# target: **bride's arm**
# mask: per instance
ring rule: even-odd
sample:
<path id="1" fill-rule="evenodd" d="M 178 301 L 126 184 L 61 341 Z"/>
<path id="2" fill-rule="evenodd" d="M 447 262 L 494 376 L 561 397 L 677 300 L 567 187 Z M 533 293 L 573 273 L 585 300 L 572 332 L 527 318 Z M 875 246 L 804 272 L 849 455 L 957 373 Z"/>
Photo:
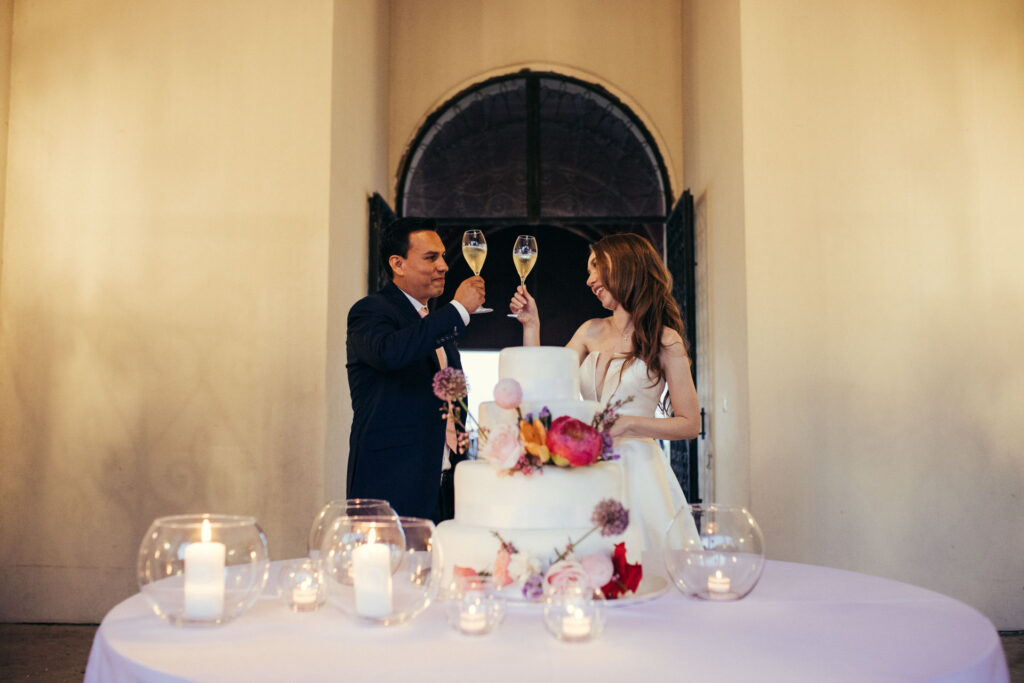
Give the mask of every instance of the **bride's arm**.
<path id="1" fill-rule="evenodd" d="M 534 298 L 528 292 L 524 286 L 520 285 L 514 294 L 509 308 L 523 326 L 523 346 L 540 346 L 539 321 L 539 313 Z"/>
<path id="2" fill-rule="evenodd" d="M 700 432 L 699 402 L 690 370 L 690 360 L 685 352 L 682 340 L 676 332 L 668 329 L 663 339 L 664 345 L 660 354 L 660 360 L 665 371 L 670 400 L 674 416 L 662 418 L 632 416 L 624 415 L 619 418 L 610 430 L 611 436 L 647 437 L 657 439 L 682 440 L 695 438 Z"/>

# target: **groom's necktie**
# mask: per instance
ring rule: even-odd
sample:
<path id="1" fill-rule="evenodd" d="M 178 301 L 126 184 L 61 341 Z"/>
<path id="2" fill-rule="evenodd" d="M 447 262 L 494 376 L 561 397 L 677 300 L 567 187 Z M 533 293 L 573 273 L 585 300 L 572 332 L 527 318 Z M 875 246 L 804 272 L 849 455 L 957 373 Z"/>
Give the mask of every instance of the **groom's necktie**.
<path id="1" fill-rule="evenodd" d="M 447 367 L 447 358 L 443 347 L 437 347 L 435 350 L 441 367 L 442 369 Z M 419 309 L 419 314 L 422 319 L 428 316 L 428 310 L 426 306 L 424 306 Z"/>
<path id="2" fill-rule="evenodd" d="M 446 444 L 451 452 L 458 452 L 457 445 L 457 433 L 454 421 L 450 412 L 449 413 L 446 426 Z M 441 368 L 445 368 L 448 366 L 446 353 L 442 347 L 436 347 L 436 352 Z M 428 314 L 428 308 L 423 306 L 418 311 L 421 318 L 425 318 Z M 448 457 L 448 453 L 445 454 L 443 469 L 451 469 L 450 461 Z"/>

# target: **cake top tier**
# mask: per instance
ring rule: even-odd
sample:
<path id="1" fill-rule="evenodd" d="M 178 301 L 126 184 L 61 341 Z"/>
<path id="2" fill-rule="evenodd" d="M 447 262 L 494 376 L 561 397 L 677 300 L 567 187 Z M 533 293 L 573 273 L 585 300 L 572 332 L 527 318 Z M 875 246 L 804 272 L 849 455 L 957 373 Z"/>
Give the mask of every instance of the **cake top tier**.
<path id="1" fill-rule="evenodd" d="M 577 400 L 580 394 L 579 368 L 577 352 L 564 347 L 541 346 L 533 347 L 507 347 L 501 351 L 499 357 L 499 378 L 512 378 L 519 382 L 522 388 L 524 401 Z"/>

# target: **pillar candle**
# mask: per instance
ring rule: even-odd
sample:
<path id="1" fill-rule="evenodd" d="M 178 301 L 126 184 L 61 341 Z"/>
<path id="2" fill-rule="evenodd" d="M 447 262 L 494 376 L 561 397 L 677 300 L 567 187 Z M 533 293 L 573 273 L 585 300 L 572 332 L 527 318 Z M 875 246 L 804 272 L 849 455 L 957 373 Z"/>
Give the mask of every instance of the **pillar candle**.
<path id="1" fill-rule="evenodd" d="M 375 543 L 375 532 L 371 529 L 366 543 L 355 548 L 352 553 L 353 586 L 354 590 L 356 613 L 362 616 L 379 618 L 389 616 L 392 611 L 392 580 L 390 564 L 390 545 L 382 543 Z"/>
<path id="2" fill-rule="evenodd" d="M 214 620 L 223 615 L 225 585 L 224 572 L 226 551 L 224 543 L 210 542 L 211 534 L 209 521 L 204 519 L 202 523 L 201 542 L 188 544 L 184 552 L 185 574 L 184 587 L 184 615 L 186 619 L 203 620 Z"/>

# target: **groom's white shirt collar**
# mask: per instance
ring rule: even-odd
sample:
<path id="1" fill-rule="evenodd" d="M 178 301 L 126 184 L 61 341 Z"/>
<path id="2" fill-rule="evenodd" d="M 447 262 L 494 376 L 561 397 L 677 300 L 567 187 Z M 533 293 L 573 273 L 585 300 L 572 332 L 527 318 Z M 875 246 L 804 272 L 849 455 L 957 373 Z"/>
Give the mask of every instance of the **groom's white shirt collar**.
<path id="1" fill-rule="evenodd" d="M 464 306 L 457 301 L 453 300 L 449 303 L 454 306 L 459 313 L 465 325 L 468 325 L 470 321 L 470 315 Z M 426 306 L 425 305 L 399 287 L 400 291 L 403 293 L 413 306 L 417 312 Z"/>

